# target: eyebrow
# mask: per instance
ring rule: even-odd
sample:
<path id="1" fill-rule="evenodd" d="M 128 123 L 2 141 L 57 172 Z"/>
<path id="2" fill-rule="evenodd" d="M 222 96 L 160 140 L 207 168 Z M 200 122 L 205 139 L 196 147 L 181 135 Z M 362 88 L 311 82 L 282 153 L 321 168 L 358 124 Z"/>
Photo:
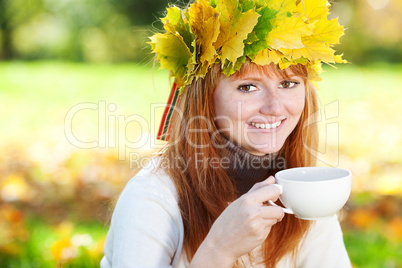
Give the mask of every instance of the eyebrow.
<path id="1" fill-rule="evenodd" d="M 234 80 L 250 80 L 261 81 L 264 80 L 260 77 L 256 76 L 251 76 L 245 75 L 243 76 L 235 77 Z"/>
<path id="2" fill-rule="evenodd" d="M 264 79 L 259 76 L 255 76 L 246 74 L 245 75 L 241 75 L 237 77 L 233 77 L 233 79 L 234 81 L 239 80 L 252 80 L 260 82 Z M 302 78 L 296 75 L 292 75 L 287 78 L 285 77 L 279 77 L 280 80 L 303 80 Z M 273 78 L 268 77 L 271 79 Z"/>

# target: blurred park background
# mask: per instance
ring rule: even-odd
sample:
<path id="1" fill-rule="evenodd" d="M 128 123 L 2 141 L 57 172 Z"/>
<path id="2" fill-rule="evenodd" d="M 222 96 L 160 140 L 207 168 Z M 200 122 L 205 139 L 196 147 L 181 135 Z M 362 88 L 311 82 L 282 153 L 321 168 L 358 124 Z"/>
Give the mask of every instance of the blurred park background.
<path id="1" fill-rule="evenodd" d="M 162 146 L 154 141 L 161 114 L 169 92 L 168 73 L 154 68 L 147 39 L 152 33 L 162 28 L 157 19 L 162 16 L 168 1 L 160 0 L 0 0 L 0 140 L 0 267 L 98 267 L 114 201 L 128 180 L 147 162 L 149 154 Z M 402 0 L 336 0 L 331 2 L 333 15 L 348 29 L 337 48 L 350 63 L 333 67 L 326 66 L 320 86 L 321 110 L 321 139 L 319 164 L 351 169 L 354 178 L 352 194 L 341 215 L 346 245 L 354 267 L 402 267 L 402 119 Z"/>

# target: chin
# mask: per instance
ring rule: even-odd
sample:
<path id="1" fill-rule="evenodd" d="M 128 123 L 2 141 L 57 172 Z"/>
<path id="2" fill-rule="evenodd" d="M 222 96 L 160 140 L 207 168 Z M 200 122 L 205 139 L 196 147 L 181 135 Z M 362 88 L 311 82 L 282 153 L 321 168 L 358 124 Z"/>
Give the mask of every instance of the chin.
<path id="1" fill-rule="evenodd" d="M 252 154 L 258 155 L 262 155 L 278 153 L 283 146 L 283 143 L 278 144 L 274 147 L 265 145 L 270 144 L 267 142 L 263 142 L 265 143 L 261 143 L 261 146 L 253 147 L 246 148 L 246 150 Z M 265 146 L 263 146 L 264 144 Z"/>
<path id="2" fill-rule="evenodd" d="M 282 147 L 278 147 L 272 148 L 273 147 L 269 147 L 265 148 L 250 148 L 244 149 L 247 151 L 252 154 L 257 155 L 262 155 L 273 154 L 278 153 L 281 148 Z"/>

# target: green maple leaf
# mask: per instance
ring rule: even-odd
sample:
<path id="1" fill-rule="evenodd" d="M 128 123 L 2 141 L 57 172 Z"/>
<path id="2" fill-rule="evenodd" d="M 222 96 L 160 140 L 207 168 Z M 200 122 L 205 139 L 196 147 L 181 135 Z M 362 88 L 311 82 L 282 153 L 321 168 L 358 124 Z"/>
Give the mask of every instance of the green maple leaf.
<path id="1" fill-rule="evenodd" d="M 255 42 L 254 42 L 251 44 L 246 44 L 244 50 L 244 54 L 245 54 L 251 58 L 255 58 L 253 57 L 260 51 L 265 49 L 269 47 L 267 44 L 268 43 L 264 40 L 259 40 Z"/>
<path id="2" fill-rule="evenodd" d="M 246 60 L 246 56 L 242 56 L 240 57 L 239 57 L 234 65 L 234 71 L 240 71 L 241 67 L 245 62 Z"/>
<path id="3" fill-rule="evenodd" d="M 218 2 L 218 0 L 210 0 L 210 3 L 213 8 L 215 8 L 217 6 Z"/>
<path id="4" fill-rule="evenodd" d="M 275 17 L 278 12 L 275 10 L 271 9 L 268 7 L 264 7 L 259 10 L 257 10 L 257 13 L 261 15 L 258 19 L 258 21 L 256 25 L 253 30 L 256 34 L 259 39 L 261 40 L 265 40 L 267 34 L 272 30 L 273 26 L 270 21 L 275 18 Z"/>
<path id="5" fill-rule="evenodd" d="M 249 10 L 254 8 L 255 6 L 252 0 L 243 0 L 245 1 L 240 1 L 240 4 L 243 12 L 245 12 Z"/>
<path id="6" fill-rule="evenodd" d="M 268 2 L 272 1 L 270 0 L 254 0 L 255 6 L 258 8 L 265 6 L 269 3 Z"/>
<path id="7" fill-rule="evenodd" d="M 222 71 L 224 75 L 228 77 L 233 74 L 237 71 L 240 71 L 241 67 L 245 62 L 247 57 L 246 56 L 242 56 L 238 58 L 234 64 L 228 60 L 227 59 L 223 65 Z"/>
<path id="8" fill-rule="evenodd" d="M 257 23 L 253 30 L 253 32 L 249 34 L 247 39 L 245 42 L 245 48 L 244 50 L 245 54 L 252 58 L 260 51 L 269 47 L 267 43 L 266 38 L 267 34 L 272 30 L 273 26 L 270 21 L 276 17 L 277 11 L 270 8 L 266 6 L 256 12 L 261 15 L 258 19 Z"/>

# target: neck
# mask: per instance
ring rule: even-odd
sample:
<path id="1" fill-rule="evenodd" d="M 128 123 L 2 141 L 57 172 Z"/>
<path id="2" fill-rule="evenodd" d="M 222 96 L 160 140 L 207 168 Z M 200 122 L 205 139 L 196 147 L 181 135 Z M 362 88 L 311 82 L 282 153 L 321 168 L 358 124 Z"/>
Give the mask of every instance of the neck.
<path id="1" fill-rule="evenodd" d="M 221 163 L 227 163 L 226 167 L 222 165 L 226 172 L 233 181 L 237 190 L 239 196 L 249 191 L 253 185 L 266 179 L 275 172 L 275 161 L 276 154 L 269 154 L 261 156 L 252 154 L 244 150 L 222 135 L 221 136 L 221 143 L 224 147 L 222 157 L 225 161 Z"/>

